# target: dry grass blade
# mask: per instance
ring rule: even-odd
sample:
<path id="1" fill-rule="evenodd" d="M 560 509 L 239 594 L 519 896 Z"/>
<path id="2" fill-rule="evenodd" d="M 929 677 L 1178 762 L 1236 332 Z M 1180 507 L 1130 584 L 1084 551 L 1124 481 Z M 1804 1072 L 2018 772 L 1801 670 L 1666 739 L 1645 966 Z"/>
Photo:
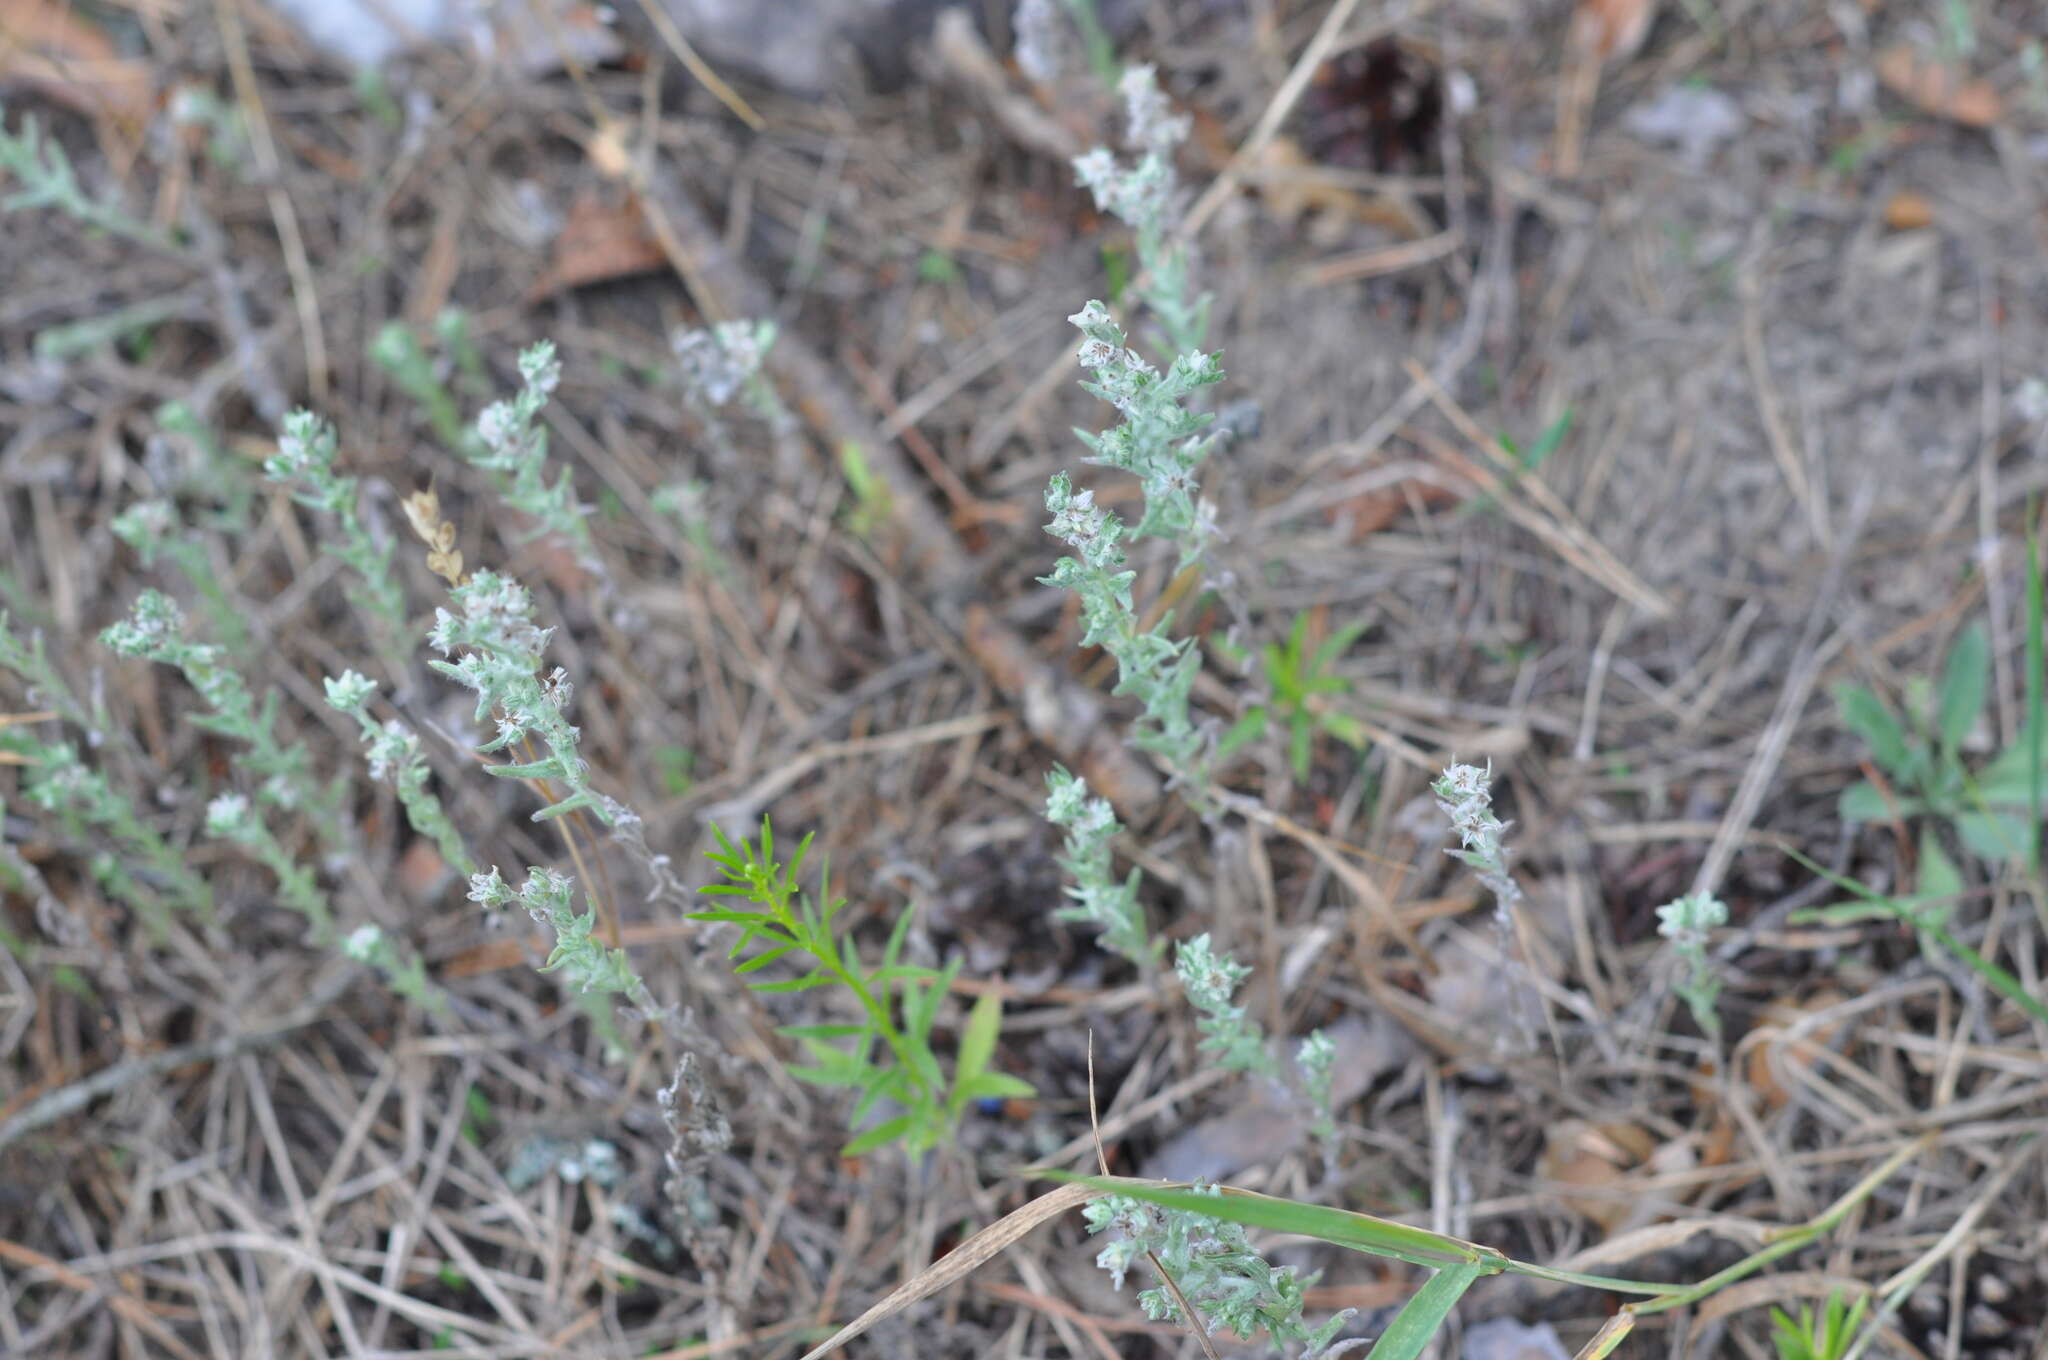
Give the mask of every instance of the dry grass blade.
<path id="1" fill-rule="evenodd" d="M 19 1243 L 0 1240 L 0 1256 L 25 1275 L 30 1272 L 42 1272 L 65 1287 L 83 1295 L 101 1294 L 120 1317 L 163 1346 L 166 1354 L 198 1360 L 197 1354 L 178 1340 L 142 1300 L 119 1288 L 107 1288 L 58 1261 Z"/>
<path id="2" fill-rule="evenodd" d="M 1609 1318 L 1595 1335 L 1577 1354 L 1576 1360 L 1599 1360 L 1612 1352 L 1634 1327 L 1634 1316 L 1627 1312 L 1621 1312 Z"/>
<path id="3" fill-rule="evenodd" d="M 684 37 L 660 0 L 642 0 L 641 7 L 662 39 L 696 80 L 723 105 L 756 132 L 766 130 L 766 122 L 702 57 Z"/>
<path id="4" fill-rule="evenodd" d="M 980 1231 L 879 1301 L 829 1339 L 805 1354 L 801 1360 L 814 1360 L 833 1353 L 875 1325 L 960 1280 L 1046 1222 L 1102 1193 L 1086 1184 L 1068 1184 L 1031 1201 Z"/>
<path id="5" fill-rule="evenodd" d="M 0 729 L 15 725 L 53 721 L 59 716 L 51 711 L 36 712 L 9 714 L 0 714 Z M 0 751 L 0 765 L 21 765 L 29 763 L 28 758 L 12 751 Z"/>
<path id="6" fill-rule="evenodd" d="M 1620 561 L 1576 519 L 1569 508 L 1535 472 L 1505 464 L 1497 444 L 1422 365 L 1409 358 L 1403 366 L 1414 383 L 1482 456 L 1501 468 L 1498 473 L 1480 466 L 1425 431 L 1414 431 L 1420 441 L 1495 498 L 1516 521 L 1540 537 L 1578 570 L 1657 619 L 1669 616 L 1673 606 Z M 1534 507 L 1523 506 L 1507 494 L 1512 490 L 1524 494 Z"/>

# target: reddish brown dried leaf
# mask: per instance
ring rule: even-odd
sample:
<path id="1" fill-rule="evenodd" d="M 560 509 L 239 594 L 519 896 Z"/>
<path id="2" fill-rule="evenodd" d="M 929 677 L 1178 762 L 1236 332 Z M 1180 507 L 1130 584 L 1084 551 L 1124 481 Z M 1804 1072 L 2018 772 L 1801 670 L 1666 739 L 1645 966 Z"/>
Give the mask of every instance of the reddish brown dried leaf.
<path id="1" fill-rule="evenodd" d="M 1910 190 L 1901 190 L 1893 194 L 1886 202 L 1883 215 L 1887 226 L 1898 231 L 1914 230 L 1931 225 L 1935 219 L 1934 206 L 1926 196 Z"/>
<path id="2" fill-rule="evenodd" d="M 1640 49 L 1655 18 L 1657 0 L 1580 0 L 1575 10 L 1570 31 L 1570 42 L 1575 52 L 1605 64 L 1625 61 Z"/>
<path id="3" fill-rule="evenodd" d="M 648 226 L 637 199 L 609 200 L 595 193 L 585 193 L 573 203 L 567 221 L 555 242 L 549 268 L 529 293 L 533 299 L 571 288 L 667 269 L 668 261 L 656 237 Z"/>
<path id="4" fill-rule="evenodd" d="M 1412 479 L 1395 486 L 1361 494 L 1332 506 L 1327 513 L 1333 525 L 1342 516 L 1350 516 L 1352 542 L 1360 541 L 1388 527 L 1417 504 L 1434 508 L 1456 503 L 1461 497 L 1453 490 L 1430 481 Z"/>
<path id="5" fill-rule="evenodd" d="M 1888 89 L 1928 113 L 1975 128 L 1988 128 L 2000 122 L 2004 115 L 2003 101 L 1989 81 L 1971 78 L 1908 45 L 1902 44 L 1886 49 L 1876 60 L 1877 75 Z"/>
<path id="6" fill-rule="evenodd" d="M 120 56 L 104 33 L 59 0 L 0 0 L 0 91 L 11 85 L 26 86 L 85 115 L 110 117 L 137 128 L 154 112 L 154 94 L 146 65 Z"/>

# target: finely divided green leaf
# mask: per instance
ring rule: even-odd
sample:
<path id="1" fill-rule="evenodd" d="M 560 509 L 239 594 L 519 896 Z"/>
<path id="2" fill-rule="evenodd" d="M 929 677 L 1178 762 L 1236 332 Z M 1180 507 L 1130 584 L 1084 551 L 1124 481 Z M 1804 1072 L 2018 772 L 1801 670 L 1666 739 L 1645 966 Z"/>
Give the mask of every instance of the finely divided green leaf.
<path id="1" fill-rule="evenodd" d="M 1317 649 L 1310 661 L 1308 668 L 1311 674 L 1321 677 L 1331 664 L 1346 653 L 1357 640 L 1370 626 L 1369 622 L 1362 621 L 1342 626 L 1330 635 Z M 1339 688 L 1348 689 L 1350 684 L 1338 677 L 1323 677 L 1329 679 L 1335 679 Z"/>
<path id="2" fill-rule="evenodd" d="M 864 1131 L 842 1147 L 840 1155 L 848 1157 L 857 1156 L 894 1141 L 909 1131 L 913 1123 L 912 1116 L 905 1115 L 878 1124 Z"/>
<path id="3" fill-rule="evenodd" d="M 826 1040 L 860 1036 L 868 1032 L 865 1026 L 850 1024 L 784 1025 L 775 1030 L 778 1035 L 803 1040 Z"/>
<path id="4" fill-rule="evenodd" d="M 744 974 L 755 971 L 766 966 L 790 952 L 796 947 L 793 941 L 772 947 L 754 956 L 735 966 L 734 970 L 735 974 Z"/>
<path id="5" fill-rule="evenodd" d="M 1001 999 L 998 993 L 990 990 L 978 998 L 961 1033 L 955 1069 L 956 1081 L 963 1082 L 985 1071 L 993 1055 L 1001 1024 Z"/>
<path id="6" fill-rule="evenodd" d="M 751 989 L 763 993 L 790 993 L 808 990 L 819 986 L 828 985 L 835 980 L 821 971 L 815 971 L 800 978 L 770 982 L 749 984 Z"/>
<path id="7" fill-rule="evenodd" d="M 915 912 L 906 907 L 899 915 L 891 930 L 882 955 L 883 972 L 895 966 L 911 925 Z M 879 979 L 870 977 L 871 982 Z"/>
<path id="8" fill-rule="evenodd" d="M 1036 1087 L 1021 1079 L 1007 1074 L 995 1072 L 981 1072 L 962 1082 L 956 1088 L 963 1103 L 990 1097 L 1028 1099 L 1037 1095 Z"/>
<path id="9" fill-rule="evenodd" d="M 871 985 L 892 982 L 927 982 L 937 980 L 940 975 L 937 970 L 909 965 L 895 965 L 878 969 L 868 975 L 866 981 Z"/>
<path id="10" fill-rule="evenodd" d="M 1219 762 L 1226 759 L 1247 743 L 1264 735 L 1268 721 L 1268 711 L 1262 707 L 1255 707 L 1241 716 L 1219 739 L 1216 750 L 1216 757 Z"/>

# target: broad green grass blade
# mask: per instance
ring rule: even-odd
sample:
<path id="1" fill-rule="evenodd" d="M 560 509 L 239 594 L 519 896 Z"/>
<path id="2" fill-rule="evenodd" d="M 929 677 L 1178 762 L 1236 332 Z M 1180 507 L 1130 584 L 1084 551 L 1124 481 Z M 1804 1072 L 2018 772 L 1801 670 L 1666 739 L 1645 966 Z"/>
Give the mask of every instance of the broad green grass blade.
<path id="1" fill-rule="evenodd" d="M 1508 1268 L 1508 1259 L 1495 1249 L 1382 1219 L 1329 1207 L 1299 1203 L 1223 1186 L 1220 1194 L 1206 1194 L 1157 1182 L 1116 1177 L 1086 1177 L 1048 1170 L 1038 1173 L 1049 1178 L 1082 1183 L 1106 1193 L 1125 1195 L 1168 1208 L 1186 1211 L 1277 1232 L 1302 1235 L 1363 1252 L 1430 1267 L 1477 1263 L 1481 1274 L 1495 1274 Z"/>
<path id="2" fill-rule="evenodd" d="M 1367 1360 L 1414 1360 L 1428 1345 L 1442 1326 L 1450 1311 L 1470 1286 L 1486 1272 L 1482 1262 L 1472 1261 L 1440 1268 L 1402 1308 L 1368 1353 Z"/>

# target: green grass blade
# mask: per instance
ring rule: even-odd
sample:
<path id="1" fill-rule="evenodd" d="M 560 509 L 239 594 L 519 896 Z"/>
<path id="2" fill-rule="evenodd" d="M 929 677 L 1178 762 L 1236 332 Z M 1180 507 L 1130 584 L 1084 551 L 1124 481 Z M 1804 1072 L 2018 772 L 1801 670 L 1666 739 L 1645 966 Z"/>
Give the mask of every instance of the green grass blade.
<path id="1" fill-rule="evenodd" d="M 1958 939 L 1939 923 L 1918 918 L 1894 901 L 1876 892 L 1860 882 L 1835 872 L 1788 846 L 1785 852 L 1807 868 L 1853 894 L 1881 907 L 1934 939 L 1984 979 L 1986 983 L 2019 1006 L 2039 1022 L 2048 1025 L 2048 1004 L 2031 995 L 2013 975 Z"/>
<path id="2" fill-rule="evenodd" d="M 2044 590 L 2038 538 L 2030 533 L 2028 543 L 2026 663 L 2026 717 L 2024 735 L 2027 745 L 2030 865 L 2038 887 L 2042 873 L 2041 827 L 2043 795 L 2043 771 Z M 2048 912 L 2048 903 L 2036 903 L 2044 912 Z"/>
<path id="3" fill-rule="evenodd" d="M 1508 1269 L 1509 1259 L 1494 1249 L 1403 1224 L 1335 1208 L 1299 1203 L 1228 1187 L 1219 1194 L 1205 1194 L 1159 1182 L 1117 1177 L 1090 1177 L 1044 1169 L 1036 1173 L 1049 1179 L 1079 1182 L 1110 1194 L 1125 1195 L 1167 1208 L 1177 1209 L 1277 1232 L 1306 1236 L 1358 1251 L 1432 1268 L 1478 1262 L 1484 1275 Z"/>
<path id="4" fill-rule="evenodd" d="M 1473 1261 L 1440 1268 L 1402 1308 L 1368 1353 L 1367 1360 L 1414 1360 L 1430 1343 L 1459 1299 L 1485 1271 L 1483 1262 Z"/>

